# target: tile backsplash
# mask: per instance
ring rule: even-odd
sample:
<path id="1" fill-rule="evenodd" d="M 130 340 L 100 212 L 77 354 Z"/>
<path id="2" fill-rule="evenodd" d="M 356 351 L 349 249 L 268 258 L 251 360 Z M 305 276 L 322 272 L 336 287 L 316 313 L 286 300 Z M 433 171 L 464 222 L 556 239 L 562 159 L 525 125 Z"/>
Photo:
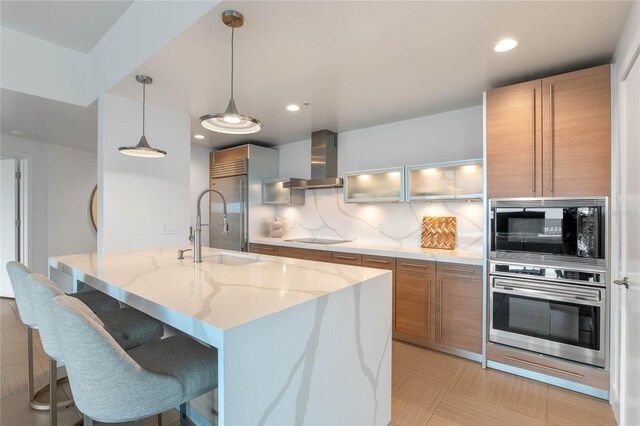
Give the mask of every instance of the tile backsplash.
<path id="1" fill-rule="evenodd" d="M 293 207 L 278 207 L 277 212 L 278 218 L 283 224 L 284 238 L 316 237 L 346 239 L 360 243 L 393 246 L 420 247 L 422 219 L 425 216 L 455 216 L 457 220 L 456 249 L 482 252 L 483 246 L 483 206 L 481 202 L 449 202 L 380 204 L 345 204 L 343 200 L 343 189 L 307 190 L 305 205 Z"/>

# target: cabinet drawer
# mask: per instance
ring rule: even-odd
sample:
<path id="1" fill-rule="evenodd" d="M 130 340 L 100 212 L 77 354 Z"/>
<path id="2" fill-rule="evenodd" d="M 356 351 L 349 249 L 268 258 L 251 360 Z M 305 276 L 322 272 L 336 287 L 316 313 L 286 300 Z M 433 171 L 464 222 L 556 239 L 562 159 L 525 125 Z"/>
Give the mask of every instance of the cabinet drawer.
<path id="1" fill-rule="evenodd" d="M 436 270 L 435 262 L 431 261 L 418 260 L 398 258 L 396 260 L 396 267 L 400 272 L 400 270 L 410 272 L 421 272 L 425 273 L 434 274 Z"/>
<path id="2" fill-rule="evenodd" d="M 489 360 L 563 379 L 600 389 L 609 390 L 609 372 L 597 368 L 549 357 L 488 342 L 487 345 L 487 357 Z"/>
<path id="3" fill-rule="evenodd" d="M 360 266 L 361 265 L 362 257 L 360 254 L 353 253 L 333 252 L 333 263 L 340 264 Z"/>
<path id="4" fill-rule="evenodd" d="M 461 277 L 471 279 L 476 279 L 481 280 L 483 270 L 482 266 L 448 263 L 438 262 L 436 267 L 438 276 L 447 277 L 445 276 L 457 277 Z"/>
<path id="5" fill-rule="evenodd" d="M 304 249 L 288 247 L 281 246 L 279 249 L 279 255 L 285 257 L 316 261 L 332 263 L 333 259 L 332 252 L 323 250 Z"/>
<path id="6" fill-rule="evenodd" d="M 250 244 L 250 253 L 263 254 L 277 256 L 279 255 L 279 247 L 277 246 L 268 245 L 264 244 L 252 244 L 254 243 Z"/>
<path id="7" fill-rule="evenodd" d="M 371 255 L 362 255 L 362 261 L 361 265 L 365 267 L 380 269 L 394 270 L 396 266 L 396 259 L 392 257 L 388 257 Z"/>

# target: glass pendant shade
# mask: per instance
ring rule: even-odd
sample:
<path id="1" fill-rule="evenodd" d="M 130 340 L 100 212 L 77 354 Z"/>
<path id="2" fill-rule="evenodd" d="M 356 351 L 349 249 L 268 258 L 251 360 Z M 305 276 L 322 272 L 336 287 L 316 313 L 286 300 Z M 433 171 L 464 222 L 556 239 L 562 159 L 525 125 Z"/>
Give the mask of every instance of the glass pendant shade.
<path id="1" fill-rule="evenodd" d="M 234 100 L 230 99 L 227 110 L 223 113 L 214 113 L 205 115 L 200 118 L 201 123 L 204 128 L 221 133 L 230 134 L 251 134 L 260 131 L 262 127 L 262 123 L 258 120 L 254 118 L 240 114 L 236 109 Z"/>
<path id="2" fill-rule="evenodd" d="M 151 147 L 148 143 L 146 139 L 145 135 L 142 135 L 139 142 L 136 146 L 124 147 L 117 148 L 122 154 L 139 157 L 145 157 L 154 158 L 163 157 L 166 155 L 166 151 Z"/>

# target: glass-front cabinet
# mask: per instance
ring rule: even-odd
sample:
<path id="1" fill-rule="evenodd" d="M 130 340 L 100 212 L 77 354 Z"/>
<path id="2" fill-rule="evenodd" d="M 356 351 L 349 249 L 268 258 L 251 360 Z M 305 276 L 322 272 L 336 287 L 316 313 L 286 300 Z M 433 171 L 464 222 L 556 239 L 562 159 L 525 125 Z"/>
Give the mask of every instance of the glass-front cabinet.
<path id="1" fill-rule="evenodd" d="M 482 159 L 470 160 L 414 166 L 406 168 L 407 201 L 444 200 L 470 200 L 482 198 Z"/>
<path id="2" fill-rule="evenodd" d="M 289 179 L 276 179 L 274 180 L 267 180 L 263 181 L 262 190 L 262 204 L 271 205 L 305 205 L 305 191 L 300 189 L 287 188 L 283 187 L 284 183 L 289 181 Z"/>
<path id="3" fill-rule="evenodd" d="M 398 167 L 394 168 L 390 168 L 344 173 L 344 199 L 345 203 L 373 203 L 400 202 L 404 201 L 404 167 Z"/>

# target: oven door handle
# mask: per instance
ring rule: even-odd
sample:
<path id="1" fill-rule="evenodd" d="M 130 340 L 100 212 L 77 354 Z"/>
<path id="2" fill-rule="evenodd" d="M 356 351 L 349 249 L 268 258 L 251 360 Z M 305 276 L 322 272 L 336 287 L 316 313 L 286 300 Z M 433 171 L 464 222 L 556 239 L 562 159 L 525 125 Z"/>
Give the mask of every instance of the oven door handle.
<path id="1" fill-rule="evenodd" d="M 572 302 L 592 302 L 598 304 L 602 303 L 601 291 L 588 289 L 571 289 L 560 287 L 551 288 L 551 286 L 541 286 L 534 283 L 526 283 L 503 280 L 496 279 L 493 283 L 492 290 L 496 292 L 536 296 L 548 299 L 552 297 Z"/>

